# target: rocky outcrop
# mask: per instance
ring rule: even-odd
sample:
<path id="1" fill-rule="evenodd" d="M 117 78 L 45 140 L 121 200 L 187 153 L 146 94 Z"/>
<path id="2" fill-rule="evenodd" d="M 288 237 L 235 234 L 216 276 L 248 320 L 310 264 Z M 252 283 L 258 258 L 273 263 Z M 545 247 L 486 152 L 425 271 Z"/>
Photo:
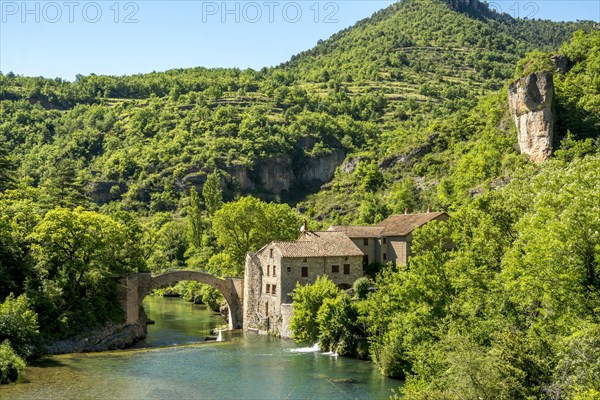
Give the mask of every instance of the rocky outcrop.
<path id="1" fill-rule="evenodd" d="M 243 192 L 253 192 L 257 190 L 264 194 L 278 195 L 293 190 L 293 186 L 317 183 L 324 183 L 329 181 L 333 178 L 336 168 L 342 164 L 345 158 L 345 153 L 340 150 L 335 150 L 328 154 L 315 157 L 302 157 L 295 161 L 289 155 L 279 155 L 257 160 L 253 168 L 242 165 L 233 165 L 225 167 L 226 172 L 231 176 L 235 186 Z"/>
<path id="2" fill-rule="evenodd" d="M 52 343 L 44 347 L 44 353 L 49 354 L 62 354 L 84 352 L 96 352 L 128 348 L 136 342 L 146 336 L 145 324 L 131 324 L 127 325 L 112 325 L 105 328 L 87 332 L 72 338 Z"/>
<path id="3" fill-rule="evenodd" d="M 554 93 L 554 87 L 552 75 L 547 72 L 540 72 L 521 78 L 510 86 L 508 99 L 510 111 L 516 125 L 521 153 L 529 155 L 531 160 L 536 163 L 547 161 L 552 152 L 553 130 L 553 123 L 552 104 Z"/>
<path id="4" fill-rule="evenodd" d="M 256 188 L 250 176 L 249 168 L 247 166 L 240 164 L 235 164 L 226 167 L 225 170 L 231 177 L 238 188 L 245 192 L 252 191 Z"/>
<path id="5" fill-rule="evenodd" d="M 122 194 L 128 191 L 126 183 L 115 181 L 104 181 L 102 182 L 93 182 L 87 192 L 87 194 L 96 204 L 101 205 L 109 202 L 120 199 Z"/>
<path id="6" fill-rule="evenodd" d="M 294 173 L 292 169 L 292 161 L 290 157 L 286 155 L 281 155 L 268 158 L 260 159 L 256 162 L 254 172 L 257 177 L 259 182 L 263 189 L 272 194 L 279 194 L 290 189 L 295 179 Z"/>
<path id="7" fill-rule="evenodd" d="M 308 158 L 303 166 L 298 178 L 301 181 L 306 183 L 315 182 L 324 183 L 329 181 L 333 178 L 336 168 L 342 164 L 345 158 L 344 152 L 340 150 L 334 150 L 329 154 L 317 157 Z"/>
<path id="8" fill-rule="evenodd" d="M 333 178 L 336 168 L 342 164 L 346 155 L 342 150 L 333 150 L 331 153 L 312 157 L 303 155 L 295 159 L 286 154 L 274 155 L 257 159 L 253 166 L 238 164 L 219 166 L 225 173 L 222 177 L 222 187 L 228 186 L 235 191 L 240 191 L 244 193 L 253 193 L 257 192 L 263 195 L 280 195 L 293 191 L 295 187 L 316 183 L 321 184 L 329 181 Z M 211 169 L 206 169 L 201 166 L 197 166 L 188 169 L 182 179 L 177 182 L 177 189 L 184 192 L 193 186 L 200 193 Z M 137 197 L 144 202 L 141 198 L 144 192 Z"/>

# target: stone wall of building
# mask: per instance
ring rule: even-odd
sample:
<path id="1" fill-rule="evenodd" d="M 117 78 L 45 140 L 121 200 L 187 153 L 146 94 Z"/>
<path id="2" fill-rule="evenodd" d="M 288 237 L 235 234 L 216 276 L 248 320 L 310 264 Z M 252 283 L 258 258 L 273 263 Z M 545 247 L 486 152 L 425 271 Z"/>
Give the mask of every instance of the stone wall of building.
<path id="1" fill-rule="evenodd" d="M 408 242 L 406 237 L 400 236 L 402 237 L 388 237 L 387 244 L 388 257 L 388 261 L 392 262 L 396 265 L 406 265 L 409 246 Z"/>
<path id="2" fill-rule="evenodd" d="M 281 313 L 282 321 L 280 329 L 280 336 L 283 338 L 291 338 L 292 331 L 289 329 L 291 318 L 293 314 L 293 304 L 281 304 Z"/>
<path id="3" fill-rule="evenodd" d="M 260 308 L 262 301 L 263 277 L 262 265 L 260 260 L 255 253 L 248 253 L 246 257 L 244 286 L 243 325 L 243 329 L 256 329 L 260 331 L 266 331 L 267 329 L 265 318 L 264 319 Z"/>
<path id="4" fill-rule="evenodd" d="M 262 333 L 268 333 L 278 336 L 289 337 L 288 327 L 291 316 L 292 292 L 298 283 L 303 285 L 316 282 L 317 276 L 328 275 L 333 282 L 339 285 L 351 286 L 355 280 L 363 276 L 362 256 L 339 257 L 283 258 L 276 246 L 263 248 L 258 254 L 249 253 L 246 259 L 244 287 L 244 329 L 255 329 Z M 350 264 L 350 274 L 344 274 L 344 264 Z M 302 267 L 308 267 L 308 277 L 302 277 Z M 332 273 L 332 265 L 339 265 L 339 272 Z M 275 295 L 271 294 L 273 285 L 277 288 Z M 265 293 L 267 284 L 269 285 L 271 293 Z M 276 269 L 276 276 L 273 276 L 273 265 Z M 267 264 L 269 268 L 269 274 L 267 274 Z M 274 252 L 271 258 L 271 248 Z"/>
<path id="5" fill-rule="evenodd" d="M 353 243 L 368 257 L 367 265 L 377 261 L 377 254 L 378 252 L 376 248 L 377 240 L 376 238 L 352 238 Z M 367 245 L 363 244 L 365 239 L 369 240 Z"/>

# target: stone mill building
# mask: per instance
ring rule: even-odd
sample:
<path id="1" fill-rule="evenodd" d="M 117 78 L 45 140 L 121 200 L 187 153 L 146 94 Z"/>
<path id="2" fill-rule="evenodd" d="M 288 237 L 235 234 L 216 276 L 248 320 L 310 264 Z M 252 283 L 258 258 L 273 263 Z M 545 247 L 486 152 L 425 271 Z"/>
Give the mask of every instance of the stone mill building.
<path id="1" fill-rule="evenodd" d="M 350 288 L 355 280 L 363 276 L 363 267 L 371 263 L 384 264 L 390 262 L 397 265 L 406 264 L 410 253 L 413 230 L 431 221 L 445 221 L 449 216 L 444 212 L 429 213 L 393 215 L 375 226 L 331 226 L 327 231 L 313 232 L 303 226 L 299 238 L 294 241 L 279 241 L 270 243 L 254 253 L 248 253 L 246 258 L 244 286 L 244 328 L 289 337 L 290 333 L 288 329 L 290 319 L 293 312 L 291 294 L 297 283 L 304 284 L 313 283 L 319 275 L 327 275 L 335 284 L 344 289 Z"/>

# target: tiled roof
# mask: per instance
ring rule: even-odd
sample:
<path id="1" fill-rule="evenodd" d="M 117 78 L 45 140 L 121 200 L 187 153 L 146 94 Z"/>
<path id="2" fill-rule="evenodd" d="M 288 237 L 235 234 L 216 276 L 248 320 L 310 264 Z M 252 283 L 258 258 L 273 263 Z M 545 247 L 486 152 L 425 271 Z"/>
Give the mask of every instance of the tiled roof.
<path id="1" fill-rule="evenodd" d="M 361 250 L 354 244 L 350 238 L 343 233 L 339 232 L 313 232 L 309 231 L 302 234 L 300 238 L 296 241 L 278 242 L 270 243 L 279 249 L 284 257 L 290 258 L 352 256 L 363 256 Z"/>
<path id="2" fill-rule="evenodd" d="M 448 215 L 443 212 L 429 212 L 431 213 L 411 214 L 403 214 L 393 215 L 376 225 L 383 228 L 383 236 L 406 236 L 418 227 L 420 227 L 433 220 L 443 215 Z"/>
<path id="3" fill-rule="evenodd" d="M 351 226 L 337 225 L 333 225 L 328 228 L 328 231 L 332 231 L 345 233 L 348 237 L 353 238 L 374 238 L 381 237 L 384 229 L 383 227 L 375 226 Z"/>
<path id="4" fill-rule="evenodd" d="M 333 225 L 327 231 L 332 231 L 345 233 L 349 238 L 377 238 L 387 236 L 405 236 L 412 232 L 413 230 L 442 215 L 447 215 L 443 212 L 429 212 L 431 213 L 409 214 L 403 214 L 393 215 L 389 217 L 375 226 L 355 226 Z"/>

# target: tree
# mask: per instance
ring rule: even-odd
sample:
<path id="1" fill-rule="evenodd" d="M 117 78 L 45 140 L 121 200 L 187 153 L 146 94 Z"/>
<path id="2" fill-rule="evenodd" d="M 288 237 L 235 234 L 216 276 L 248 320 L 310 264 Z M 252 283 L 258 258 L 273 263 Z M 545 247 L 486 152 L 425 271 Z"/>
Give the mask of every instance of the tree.
<path id="1" fill-rule="evenodd" d="M 9 341 L 12 348 L 20 355 L 24 357 L 31 355 L 31 347 L 36 344 L 39 336 L 38 323 L 38 316 L 31 308 L 30 301 L 26 295 L 22 295 L 16 298 L 11 293 L 0 306 L 0 342 Z"/>
<path id="2" fill-rule="evenodd" d="M 14 162 L 10 159 L 10 154 L 4 141 L 0 140 L 0 192 L 14 187 L 15 181 L 14 176 L 15 166 Z"/>
<path id="3" fill-rule="evenodd" d="M 340 292 L 335 298 L 325 298 L 318 311 L 316 321 L 319 331 L 318 336 L 320 348 L 323 350 L 336 352 L 337 354 L 365 358 L 368 356 L 368 344 L 366 340 L 366 333 L 359 317 L 359 303 L 351 301 L 349 297 Z"/>
<path id="4" fill-rule="evenodd" d="M 218 243 L 237 265 L 243 265 L 246 253 L 250 251 L 254 251 L 273 240 L 289 240 L 297 238 L 301 221 L 299 216 L 288 206 L 284 204 L 267 203 L 248 195 L 235 202 L 225 204 L 213 217 L 213 229 Z"/>
<path id="5" fill-rule="evenodd" d="M 361 277 L 356 280 L 353 284 L 353 290 L 357 299 L 362 300 L 366 299 L 370 289 L 370 287 L 372 283 L 370 279 L 366 277 Z"/>
<path id="6" fill-rule="evenodd" d="M 187 214 L 188 238 L 191 245 L 197 249 L 202 248 L 202 238 L 204 230 L 204 226 L 200 198 L 195 188 L 193 186 L 190 190 L 190 203 L 188 207 Z"/>
<path id="7" fill-rule="evenodd" d="M 207 176 L 207 179 L 202 189 L 202 194 L 206 207 L 207 212 L 209 216 L 212 216 L 219 210 L 223 203 L 222 199 L 222 195 L 221 180 L 219 172 L 215 170 Z"/>
<path id="8" fill-rule="evenodd" d="M 34 260 L 35 284 L 32 284 L 32 291 L 47 333 L 60 334 L 122 318 L 122 313 L 116 295 L 116 279 L 129 273 L 136 272 L 140 264 L 136 256 L 132 258 L 131 250 L 140 244 L 130 242 L 133 240 L 129 230 L 125 225 L 108 216 L 78 208 L 72 211 L 59 207 L 48 212 L 30 236 Z M 135 250 L 132 254 L 142 254 Z"/>
<path id="9" fill-rule="evenodd" d="M 356 176 L 361 179 L 361 189 L 362 189 L 368 192 L 374 192 L 382 186 L 384 182 L 384 177 L 375 161 L 368 163 L 361 161 L 358 166 L 355 172 Z"/>
<path id="10" fill-rule="evenodd" d="M 388 199 L 391 203 L 392 212 L 398 214 L 404 213 L 407 208 L 410 211 L 416 209 L 418 204 L 418 191 L 414 181 L 412 178 L 407 178 L 402 180 L 399 184 L 395 184 L 391 189 Z"/>
<path id="11" fill-rule="evenodd" d="M 71 208 L 85 205 L 86 199 L 80 175 L 80 166 L 78 166 L 76 161 L 64 158 L 54 165 L 50 166 L 44 173 L 43 180 L 41 185 L 50 196 L 52 202 L 51 206 L 57 205 L 62 207 Z"/>
<path id="12" fill-rule="evenodd" d="M 292 331 L 292 337 L 295 341 L 312 344 L 316 342 L 319 337 L 319 324 L 317 320 L 317 316 L 320 309 L 326 299 L 335 299 L 342 291 L 325 275 L 318 277 L 313 284 L 301 285 L 298 283 L 292 295 L 294 311 L 290 323 L 290 328 Z"/>

